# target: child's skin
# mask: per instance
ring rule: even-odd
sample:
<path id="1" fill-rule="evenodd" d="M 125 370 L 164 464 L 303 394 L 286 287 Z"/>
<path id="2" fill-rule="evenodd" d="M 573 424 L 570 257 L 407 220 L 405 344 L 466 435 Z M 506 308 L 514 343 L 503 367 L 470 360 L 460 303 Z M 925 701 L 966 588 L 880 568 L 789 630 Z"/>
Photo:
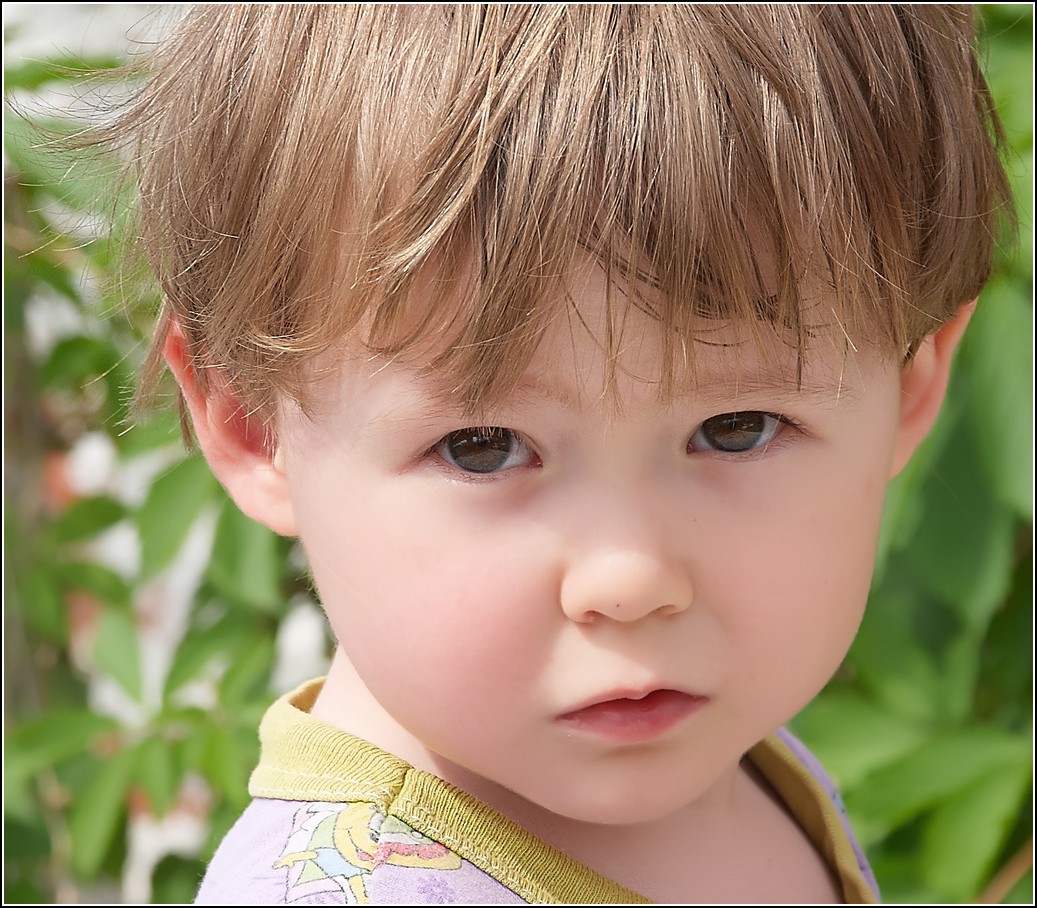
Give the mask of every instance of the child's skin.
<path id="1" fill-rule="evenodd" d="M 188 365 L 182 334 L 173 326 L 165 353 L 185 395 L 200 445 L 217 475 L 244 512 L 282 534 L 299 535 L 339 646 L 314 714 L 466 789 L 575 858 L 656 901 L 742 902 L 839 901 L 821 858 L 742 760 L 743 753 L 809 703 L 840 664 L 858 627 L 868 594 L 886 482 L 902 468 L 934 422 L 945 392 L 950 364 L 972 306 L 923 340 L 906 366 L 857 343 L 855 350 L 833 324 L 819 330 L 807 350 L 799 389 L 795 353 L 776 333 L 765 350 L 743 343 L 740 326 L 706 324 L 695 373 L 671 402 L 657 395 L 658 326 L 632 306 L 628 312 L 615 392 L 603 386 L 604 276 L 582 262 L 571 271 L 568 287 L 579 318 L 557 318 L 524 375 L 525 390 L 472 419 L 449 402 L 449 390 L 415 377 L 420 360 L 388 362 L 344 347 L 334 375 L 321 384 L 310 416 L 283 400 L 269 441 L 216 381 L 202 394 Z M 498 427 L 499 454 L 473 452 L 460 429 Z M 737 433 L 716 416 L 744 413 Z"/>

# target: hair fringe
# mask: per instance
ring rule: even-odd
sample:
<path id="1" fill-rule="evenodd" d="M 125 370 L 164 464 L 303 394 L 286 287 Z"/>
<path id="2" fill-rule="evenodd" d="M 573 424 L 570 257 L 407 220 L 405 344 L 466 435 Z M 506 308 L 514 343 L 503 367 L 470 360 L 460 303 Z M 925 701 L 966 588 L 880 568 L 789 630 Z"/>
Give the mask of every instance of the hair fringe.
<path id="1" fill-rule="evenodd" d="M 283 393 L 307 407 L 322 355 L 352 343 L 372 354 L 416 362 L 472 409 L 510 391 L 551 323 L 580 318 L 564 282 L 579 257 L 591 257 L 610 276 L 605 352 L 613 370 L 631 306 L 659 321 L 664 343 L 661 394 L 692 368 L 703 325 L 722 320 L 747 325 L 753 338 L 775 327 L 804 358 L 816 336 L 826 333 L 899 357 L 976 295 L 988 277 L 998 228 L 1011 219 L 1010 190 L 999 157 L 1002 131 L 975 54 L 973 14 L 968 7 L 905 5 L 519 5 L 246 4 L 198 6 L 144 64 L 147 80 L 119 120 L 93 133 L 89 141 L 126 149 L 139 192 L 138 231 L 165 298 L 149 363 L 155 367 L 170 323 L 183 329 L 199 377 L 218 369 L 248 409 L 269 413 Z"/>

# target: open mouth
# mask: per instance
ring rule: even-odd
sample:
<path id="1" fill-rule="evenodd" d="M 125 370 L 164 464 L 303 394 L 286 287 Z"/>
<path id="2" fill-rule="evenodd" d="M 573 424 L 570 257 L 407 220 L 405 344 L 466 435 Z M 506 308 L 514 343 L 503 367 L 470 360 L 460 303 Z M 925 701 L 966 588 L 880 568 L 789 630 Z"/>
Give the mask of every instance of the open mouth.
<path id="1" fill-rule="evenodd" d="M 571 730 L 609 739 L 621 743 L 636 743 L 653 739 L 664 734 L 707 703 L 710 698 L 670 689 L 655 689 L 643 695 L 619 696 L 594 703 L 558 717 L 560 722 Z"/>

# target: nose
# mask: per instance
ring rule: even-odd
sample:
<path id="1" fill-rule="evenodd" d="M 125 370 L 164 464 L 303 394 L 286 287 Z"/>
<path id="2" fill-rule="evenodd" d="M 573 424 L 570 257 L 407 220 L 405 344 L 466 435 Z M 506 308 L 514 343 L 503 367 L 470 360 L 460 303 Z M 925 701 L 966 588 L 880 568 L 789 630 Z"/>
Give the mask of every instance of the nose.
<path id="1" fill-rule="evenodd" d="M 561 602 L 563 611 L 570 620 L 579 623 L 589 623 L 605 618 L 621 622 L 633 622 L 654 614 L 661 616 L 675 615 L 689 608 L 693 599 L 693 589 L 686 565 L 682 565 L 661 548 L 642 544 L 637 546 L 600 546 L 571 559 L 562 581 Z"/>

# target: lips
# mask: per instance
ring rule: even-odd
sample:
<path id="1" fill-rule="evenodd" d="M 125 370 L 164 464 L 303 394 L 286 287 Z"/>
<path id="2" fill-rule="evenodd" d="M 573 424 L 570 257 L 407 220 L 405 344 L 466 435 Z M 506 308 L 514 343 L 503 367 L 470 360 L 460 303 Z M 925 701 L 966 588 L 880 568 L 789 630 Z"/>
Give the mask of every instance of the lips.
<path id="1" fill-rule="evenodd" d="M 707 703 L 708 697 L 671 689 L 657 689 L 641 694 L 634 693 L 611 696 L 559 716 L 557 720 L 570 730 L 620 743 L 640 743 L 660 737 Z"/>

